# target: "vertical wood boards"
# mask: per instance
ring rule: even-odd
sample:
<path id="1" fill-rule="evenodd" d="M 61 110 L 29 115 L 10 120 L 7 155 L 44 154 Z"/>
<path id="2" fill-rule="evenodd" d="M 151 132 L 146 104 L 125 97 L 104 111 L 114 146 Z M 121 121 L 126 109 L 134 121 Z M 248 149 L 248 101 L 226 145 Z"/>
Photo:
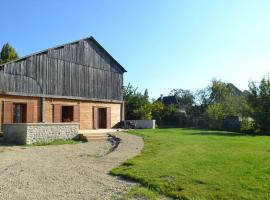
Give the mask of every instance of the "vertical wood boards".
<path id="1" fill-rule="evenodd" d="M 13 62 L 5 64 L 3 70 L 0 70 L 0 91 L 19 93 L 27 93 L 33 95 L 39 95 L 37 94 L 77 97 L 80 97 L 113 100 L 122 100 L 123 71 L 118 67 L 116 62 L 113 60 L 100 48 L 91 40 L 81 40 L 81 41 L 53 49 Z"/>

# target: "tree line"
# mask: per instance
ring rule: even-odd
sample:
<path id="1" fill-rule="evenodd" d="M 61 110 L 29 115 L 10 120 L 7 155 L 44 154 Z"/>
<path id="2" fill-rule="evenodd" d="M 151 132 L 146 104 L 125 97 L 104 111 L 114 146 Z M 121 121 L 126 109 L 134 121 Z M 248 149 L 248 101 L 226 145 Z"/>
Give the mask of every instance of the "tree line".
<path id="1" fill-rule="evenodd" d="M 269 78 L 263 78 L 259 83 L 253 82 L 249 82 L 249 89 L 243 92 L 230 83 L 226 83 L 219 80 L 212 80 L 210 84 L 204 88 L 194 92 L 182 89 L 174 89 L 167 95 L 177 97 L 179 103 L 177 104 L 164 105 L 161 99 L 162 98 L 150 100 L 146 89 L 144 93 L 138 92 L 137 88 L 136 88 L 129 84 L 124 88 L 125 114 L 125 119 L 155 119 L 158 126 L 163 127 L 167 126 L 188 127 L 193 127 L 220 130 L 227 130 L 229 121 L 230 123 L 236 117 L 239 121 L 239 127 L 234 131 L 240 131 L 248 133 L 270 133 L 270 79 Z"/>

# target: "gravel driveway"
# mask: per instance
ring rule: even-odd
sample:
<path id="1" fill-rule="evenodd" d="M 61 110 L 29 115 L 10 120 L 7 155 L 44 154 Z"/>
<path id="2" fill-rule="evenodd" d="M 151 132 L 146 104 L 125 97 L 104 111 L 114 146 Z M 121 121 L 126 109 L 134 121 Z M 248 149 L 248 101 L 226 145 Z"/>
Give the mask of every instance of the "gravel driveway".
<path id="1" fill-rule="evenodd" d="M 70 145 L 43 146 L 39 147 L 23 147 L 18 146 L 8 147 L 0 146 L 0 199 L 63 199 L 109 199 L 113 196 L 119 196 L 135 183 L 130 183 L 112 176 L 108 175 L 109 171 L 131 157 L 138 155 L 143 147 L 143 141 L 140 137 L 120 132 L 112 133 L 122 141 L 114 151 L 110 152 L 112 145 L 107 141 L 94 141 Z"/>

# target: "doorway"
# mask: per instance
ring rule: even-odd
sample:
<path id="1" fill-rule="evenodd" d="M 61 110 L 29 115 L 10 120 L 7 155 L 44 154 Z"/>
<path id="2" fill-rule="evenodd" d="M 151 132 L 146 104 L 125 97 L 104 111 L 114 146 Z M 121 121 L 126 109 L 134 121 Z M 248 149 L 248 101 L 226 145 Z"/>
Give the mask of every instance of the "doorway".
<path id="1" fill-rule="evenodd" d="M 26 104 L 18 103 L 14 103 L 13 106 L 13 123 L 26 123 Z"/>
<path id="2" fill-rule="evenodd" d="M 98 108 L 98 128 L 102 129 L 106 129 L 107 127 L 107 109 L 105 108 Z"/>

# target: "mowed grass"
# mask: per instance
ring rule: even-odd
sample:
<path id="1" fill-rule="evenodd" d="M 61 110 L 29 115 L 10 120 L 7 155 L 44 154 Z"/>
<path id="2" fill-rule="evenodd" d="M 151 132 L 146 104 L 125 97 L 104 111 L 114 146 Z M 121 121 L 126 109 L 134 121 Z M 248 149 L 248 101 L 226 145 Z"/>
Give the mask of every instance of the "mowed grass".
<path id="1" fill-rule="evenodd" d="M 145 144 L 143 152 L 138 156 L 133 159 L 129 160 L 119 167 L 112 170 L 112 174 L 122 176 L 140 182 L 144 186 L 153 191 L 178 199 L 216 199 L 248 199 L 257 200 L 270 199 L 270 136 L 250 136 L 226 132 L 185 129 L 158 129 L 154 130 L 137 130 L 131 133 L 140 135 L 144 138 Z"/>

